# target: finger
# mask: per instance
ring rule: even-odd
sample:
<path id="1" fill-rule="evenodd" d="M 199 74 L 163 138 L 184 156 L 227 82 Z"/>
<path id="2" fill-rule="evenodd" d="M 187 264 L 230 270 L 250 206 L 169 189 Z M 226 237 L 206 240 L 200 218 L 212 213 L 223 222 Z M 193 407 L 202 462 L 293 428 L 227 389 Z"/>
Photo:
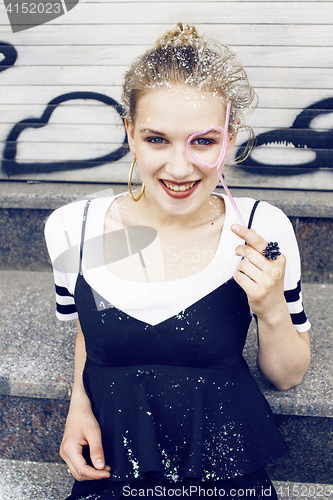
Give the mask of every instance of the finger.
<path id="1" fill-rule="evenodd" d="M 89 445 L 90 453 L 90 457 L 93 464 L 96 469 L 101 470 L 105 469 L 106 466 L 105 463 L 104 453 L 101 440 L 101 435 L 99 429 L 92 429 L 86 437 Z"/>
<path id="2" fill-rule="evenodd" d="M 249 261 L 259 269 L 263 270 L 265 267 L 267 260 L 262 253 L 259 252 L 252 247 L 248 245 L 239 245 L 235 250 L 236 255 L 240 256 Z"/>
<path id="3" fill-rule="evenodd" d="M 242 272 L 238 270 L 234 273 L 233 277 L 238 284 L 245 292 L 248 296 L 249 297 L 255 296 L 258 292 L 258 286 L 256 282 L 252 280 L 249 276 Z"/>
<path id="4" fill-rule="evenodd" d="M 276 261 L 269 260 L 251 247 L 243 245 L 236 249 L 236 254 L 246 257 L 240 261 L 237 267 L 237 269 L 245 274 L 257 283 L 266 286 L 266 288 L 270 288 L 271 286 L 275 286 L 276 282 L 282 280 L 284 276 L 286 260 L 282 253 Z"/>
<path id="5" fill-rule="evenodd" d="M 249 229 L 244 227 L 237 224 L 233 224 L 230 229 L 241 238 L 249 245 L 261 254 L 268 244 L 267 240 L 266 240 L 255 232 L 253 229 Z"/>
<path id="6" fill-rule="evenodd" d="M 98 479 L 106 478 L 110 476 L 109 469 L 110 471 L 110 467 L 106 466 L 101 470 L 96 470 L 95 468 L 88 465 L 87 464 L 82 454 L 82 446 L 78 445 L 73 445 L 72 442 L 70 448 L 66 454 L 66 443 L 62 448 L 60 453 L 62 458 L 67 464 L 72 474 L 76 480 L 80 481 Z"/>
<path id="7" fill-rule="evenodd" d="M 254 282 L 258 284 L 261 280 L 262 274 L 262 270 L 254 264 L 249 260 L 243 259 L 238 263 L 237 270 L 244 274 Z"/>
<path id="8" fill-rule="evenodd" d="M 111 475 L 108 470 L 96 470 L 95 468 L 88 465 L 87 464 L 81 455 L 81 458 L 77 458 L 70 464 L 68 463 L 71 472 L 77 481 L 96 480 L 107 478 Z"/>

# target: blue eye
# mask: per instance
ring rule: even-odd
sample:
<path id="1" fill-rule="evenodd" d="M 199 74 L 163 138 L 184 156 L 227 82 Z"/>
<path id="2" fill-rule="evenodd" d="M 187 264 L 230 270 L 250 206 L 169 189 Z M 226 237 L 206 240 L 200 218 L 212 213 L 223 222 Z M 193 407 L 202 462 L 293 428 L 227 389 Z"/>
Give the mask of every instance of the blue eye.
<path id="1" fill-rule="evenodd" d="M 197 145 L 201 146 L 205 146 L 211 144 L 212 142 L 211 140 L 203 138 L 198 138 L 194 141 Z"/>
<path id="2" fill-rule="evenodd" d="M 149 138 L 149 142 L 153 143 L 154 144 L 162 144 L 164 141 L 164 139 L 160 137 L 152 137 L 154 138 Z"/>

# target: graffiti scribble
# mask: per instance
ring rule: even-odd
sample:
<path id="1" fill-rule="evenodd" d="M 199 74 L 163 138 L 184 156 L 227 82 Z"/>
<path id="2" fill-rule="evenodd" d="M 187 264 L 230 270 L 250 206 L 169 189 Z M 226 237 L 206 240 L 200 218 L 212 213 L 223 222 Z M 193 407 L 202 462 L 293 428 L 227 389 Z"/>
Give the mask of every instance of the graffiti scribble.
<path id="1" fill-rule="evenodd" d="M 297 148 L 301 148 L 311 150 L 315 153 L 315 158 L 309 162 L 289 165 L 285 164 L 271 164 L 268 166 L 255 160 L 251 153 L 247 159 L 240 164 L 240 167 L 248 172 L 263 175 L 296 175 L 313 172 L 319 169 L 333 169 L 333 130 L 322 131 L 311 129 L 310 125 L 313 119 L 323 114 L 333 113 L 333 98 L 327 98 L 316 103 L 304 109 L 296 118 L 290 128 L 286 129 L 279 129 L 259 134 L 256 139 L 256 147 L 278 144 L 290 144 Z M 240 154 L 245 147 L 245 143 L 241 145 L 237 154 Z"/>
<path id="2" fill-rule="evenodd" d="M 14 65 L 16 61 L 18 55 L 16 50 L 14 46 L 8 43 L 2 42 L 0 42 L 0 53 L 1 53 L 5 56 L 3 60 L 0 63 L 0 72 L 4 71 Z"/>
<path id="3" fill-rule="evenodd" d="M 128 145 L 126 132 L 124 128 L 124 137 L 122 145 L 115 150 L 106 155 L 86 160 L 72 160 L 48 162 L 16 162 L 17 149 L 17 145 L 20 134 L 27 128 L 40 128 L 47 125 L 52 114 L 59 105 L 70 100 L 85 99 L 96 100 L 113 107 L 122 118 L 124 111 L 123 107 L 115 100 L 103 94 L 92 92 L 72 92 L 70 93 L 61 95 L 51 101 L 47 106 L 43 114 L 40 118 L 33 118 L 25 119 L 15 125 L 10 132 L 7 138 L 2 161 L 2 169 L 8 177 L 20 174 L 48 173 L 62 171 L 66 171 L 78 169 L 90 168 L 112 162 L 116 162 L 128 153 Z"/>

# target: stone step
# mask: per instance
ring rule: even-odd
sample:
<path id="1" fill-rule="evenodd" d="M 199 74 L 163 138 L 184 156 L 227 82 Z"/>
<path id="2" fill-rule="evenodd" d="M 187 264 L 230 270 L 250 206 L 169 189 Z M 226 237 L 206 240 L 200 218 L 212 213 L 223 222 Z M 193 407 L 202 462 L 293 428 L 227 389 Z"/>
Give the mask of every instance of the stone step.
<path id="1" fill-rule="evenodd" d="M 52 210 L 83 196 L 102 196 L 114 194 L 126 191 L 126 186 L 118 184 L 54 183 L 43 182 L 35 183 L 0 181 L 0 269 L 17 269 L 37 271 L 46 271 L 51 269 L 43 234 L 43 229 L 45 221 Z M 302 273 L 303 282 L 316 283 L 333 283 L 333 256 L 331 250 L 333 243 L 333 197 L 331 192 L 308 192 L 293 190 L 254 189 L 232 188 L 232 194 L 236 197 L 249 197 L 269 202 L 282 209 L 287 216 L 291 219 L 298 241 L 303 264 Z M 222 192 L 222 187 L 216 190 Z"/>
<path id="2" fill-rule="evenodd" d="M 76 329 L 75 321 L 61 322 L 55 318 L 55 296 L 52 272 L 0 271 L 0 305 L 1 309 L 0 328 L 0 395 L 67 400 L 70 396 L 73 368 L 73 358 Z M 245 355 L 253 374 L 275 412 L 281 414 L 304 415 L 318 417 L 333 417 L 332 383 L 333 375 L 333 306 L 332 298 L 333 285 L 327 284 L 303 284 L 303 294 L 306 312 L 313 325 L 311 330 L 312 350 L 312 363 L 300 385 L 287 391 L 277 391 L 261 376 L 256 367 L 256 338 L 255 325 L 251 328 L 245 350 Z"/>
<path id="3" fill-rule="evenodd" d="M 59 322 L 55 317 L 55 300 L 52 273 L 46 272 L 0 271 L 0 306 L 2 312 L 0 322 L 0 395 L 1 411 L 0 428 L 2 432 L 0 447 L 0 458 L 44 462 L 55 462 L 59 461 L 58 450 L 67 412 L 72 380 L 74 345 L 76 333 L 75 322 Z M 251 329 L 245 351 L 245 355 L 254 376 L 270 404 L 281 426 L 281 430 L 290 446 L 290 453 L 268 468 L 273 479 L 328 484 L 332 483 L 333 418 L 332 384 L 333 372 L 333 312 L 332 299 L 333 285 L 305 284 L 303 288 L 306 311 L 313 326 L 311 333 L 313 359 L 309 369 L 300 385 L 287 391 L 278 392 L 258 372 L 255 361 L 256 335 L 254 325 Z"/>
<path id="4" fill-rule="evenodd" d="M 0 459 L 0 496 L 1 500 L 61 500 L 69 496 L 73 483 L 73 477 L 67 473 L 67 465 L 58 463 L 50 463 Z"/>
<path id="5" fill-rule="evenodd" d="M 73 482 L 72 477 L 68 474 L 66 465 L 57 463 L 31 462 L 27 462 L 12 460 L 6 460 L 0 459 L 0 496 L 1 500 L 60 500 L 66 498 L 70 493 Z M 314 500 L 320 498 L 328 500 L 333 500 L 333 484 L 301 483 L 278 481 L 273 481 L 279 500 Z"/>

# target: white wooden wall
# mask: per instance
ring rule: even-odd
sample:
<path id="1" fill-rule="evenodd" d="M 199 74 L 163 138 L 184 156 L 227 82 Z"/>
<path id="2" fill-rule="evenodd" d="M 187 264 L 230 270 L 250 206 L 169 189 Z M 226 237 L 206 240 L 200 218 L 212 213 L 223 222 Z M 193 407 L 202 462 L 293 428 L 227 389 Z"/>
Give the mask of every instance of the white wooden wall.
<path id="1" fill-rule="evenodd" d="M 47 24 L 16 33 L 12 33 L 3 1 L 0 5 L 0 43 L 13 44 L 18 54 L 15 64 L 0 73 L 0 140 L 2 144 L 2 158 L 8 154 L 10 133 L 15 125 L 25 119 L 39 119 L 52 100 L 67 93 L 78 92 L 89 92 L 102 94 L 120 102 L 122 75 L 132 60 L 153 43 L 158 36 L 179 21 L 195 24 L 199 32 L 220 40 L 230 46 L 244 65 L 260 99 L 259 108 L 248 119 L 259 137 L 270 131 L 275 131 L 272 137 L 282 143 L 259 146 L 252 154 L 248 168 L 230 167 L 225 170 L 227 182 L 232 186 L 258 186 L 333 190 L 333 0 L 321 1 L 182 0 L 178 1 L 161 0 L 103 1 L 80 0 L 78 5 L 65 15 Z M 32 179 L 101 182 L 126 182 L 130 153 L 120 160 L 89 168 L 89 160 L 107 155 L 120 146 L 124 133 L 122 122 L 113 107 L 93 99 L 71 99 L 59 105 L 52 114 L 47 124 L 41 128 L 27 127 L 16 137 L 17 150 L 10 165 L 3 161 L 0 179 L 8 179 L 8 168 L 12 179 Z M 296 148 L 289 144 L 290 129 L 295 119 L 304 109 L 326 99 L 326 110 L 314 111 L 313 118 L 303 131 L 295 132 L 306 141 L 302 148 Z M 82 160 L 83 168 L 70 169 L 70 162 Z M 304 173 L 304 163 L 315 162 L 311 173 Z M 318 147 L 325 158 L 324 164 L 319 158 Z M 251 160 L 259 164 L 255 170 L 251 167 Z"/>

